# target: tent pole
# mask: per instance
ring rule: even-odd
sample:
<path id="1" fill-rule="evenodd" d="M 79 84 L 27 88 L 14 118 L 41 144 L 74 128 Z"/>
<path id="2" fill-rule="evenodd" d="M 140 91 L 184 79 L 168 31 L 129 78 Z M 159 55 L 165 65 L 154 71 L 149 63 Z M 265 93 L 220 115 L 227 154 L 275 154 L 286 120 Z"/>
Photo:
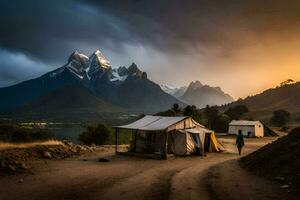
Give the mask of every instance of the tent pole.
<path id="1" fill-rule="evenodd" d="M 115 131 L 115 153 L 119 152 L 118 151 L 117 149 L 118 141 L 118 128 L 116 128 Z"/>
<path id="2" fill-rule="evenodd" d="M 165 148 L 165 155 L 164 156 L 167 161 L 168 147 L 168 137 L 169 133 L 170 132 L 166 131 L 166 135 Z"/>
<path id="3" fill-rule="evenodd" d="M 135 132 L 134 136 L 135 134 L 134 138 L 135 136 L 134 141 L 134 152 L 136 152 L 137 138 L 137 130 L 133 131 Z"/>

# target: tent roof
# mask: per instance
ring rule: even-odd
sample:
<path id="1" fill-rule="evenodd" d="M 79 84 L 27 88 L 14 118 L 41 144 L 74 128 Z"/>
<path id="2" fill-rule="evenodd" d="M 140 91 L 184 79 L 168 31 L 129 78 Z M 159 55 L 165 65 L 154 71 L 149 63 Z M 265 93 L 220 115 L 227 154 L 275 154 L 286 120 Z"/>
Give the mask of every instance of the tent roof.
<path id="1" fill-rule="evenodd" d="M 229 125 L 233 125 L 246 126 L 253 126 L 258 124 L 262 124 L 261 123 L 260 121 L 253 121 L 239 120 L 232 120 L 229 124 Z"/>
<path id="2" fill-rule="evenodd" d="M 204 127 L 202 127 L 200 131 L 198 127 L 198 129 L 196 128 L 186 129 L 184 130 L 190 133 L 197 133 L 202 132 L 209 133 L 214 131 L 208 129 Z"/>
<path id="3" fill-rule="evenodd" d="M 147 115 L 146 116 L 130 124 L 121 126 L 116 126 L 116 128 L 132 129 L 139 130 L 145 130 L 149 131 L 153 130 L 164 130 L 168 128 L 168 127 L 177 123 L 189 117 L 184 116 L 176 117 L 175 117 L 155 116 Z"/>

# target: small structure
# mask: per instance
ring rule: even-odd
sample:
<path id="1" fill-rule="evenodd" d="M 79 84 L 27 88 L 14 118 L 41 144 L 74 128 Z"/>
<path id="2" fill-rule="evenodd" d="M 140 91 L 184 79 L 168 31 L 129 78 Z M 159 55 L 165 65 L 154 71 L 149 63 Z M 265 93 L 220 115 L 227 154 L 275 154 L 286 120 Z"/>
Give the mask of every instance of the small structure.
<path id="1" fill-rule="evenodd" d="M 132 130 L 133 139 L 130 145 L 129 153 L 133 154 L 156 155 L 166 159 L 168 154 L 183 155 L 197 154 L 202 155 L 206 152 L 215 151 L 217 152 L 222 150 L 223 148 L 217 140 L 213 131 L 208 129 L 194 120 L 190 117 L 181 116 L 179 117 L 174 117 L 156 116 L 146 115 L 146 116 L 130 124 L 122 126 L 116 126 L 116 149 L 116 153 L 118 153 L 118 129 L 128 129 Z"/>
<path id="2" fill-rule="evenodd" d="M 240 130 L 244 136 L 251 137 L 264 137 L 264 125 L 259 121 L 254 121 L 238 120 L 234 120 L 229 123 L 229 127 L 228 134 L 233 134 L 237 135 Z"/>

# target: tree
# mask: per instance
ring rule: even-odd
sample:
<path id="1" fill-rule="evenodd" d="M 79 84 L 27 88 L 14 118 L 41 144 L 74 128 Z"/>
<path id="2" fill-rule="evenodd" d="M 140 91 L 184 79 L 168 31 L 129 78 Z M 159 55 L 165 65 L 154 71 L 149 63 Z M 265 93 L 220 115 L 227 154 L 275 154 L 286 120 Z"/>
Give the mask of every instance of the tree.
<path id="1" fill-rule="evenodd" d="M 180 114 L 181 110 L 178 104 L 176 102 L 174 105 L 173 103 L 172 110 L 174 111 L 175 115 L 176 115 Z"/>
<path id="2" fill-rule="evenodd" d="M 273 116 L 271 119 L 271 123 L 272 123 L 279 126 L 284 126 L 290 119 L 290 113 L 288 111 L 281 109 L 279 110 L 274 111 Z"/>
<path id="3" fill-rule="evenodd" d="M 91 144 L 101 145 L 106 143 L 110 135 L 110 131 L 109 130 L 105 125 L 101 124 L 100 123 L 97 127 L 93 127 L 91 126 L 87 127 L 87 131 L 84 132 L 79 135 L 79 139 L 82 143 L 90 145 Z"/>
<path id="4" fill-rule="evenodd" d="M 214 120 L 212 126 L 213 126 L 213 130 L 217 131 L 215 132 L 219 132 L 223 133 L 228 131 L 229 124 L 231 120 L 230 117 L 225 114 L 219 114 Z"/>
<path id="5" fill-rule="evenodd" d="M 207 118 L 207 126 L 211 129 L 213 129 L 214 123 L 214 122 L 216 118 L 219 114 L 219 112 L 217 106 L 213 106 L 211 107 L 208 105 L 207 105 L 204 110 L 204 112 Z"/>
<path id="6" fill-rule="evenodd" d="M 292 79 L 287 79 L 287 80 L 280 83 L 280 85 L 281 87 L 287 85 L 295 83 L 296 82 Z"/>
<path id="7" fill-rule="evenodd" d="M 183 115 L 185 116 L 189 116 L 191 117 L 199 123 L 203 124 L 204 122 L 201 112 L 197 110 L 196 106 L 192 105 L 190 105 L 186 106 L 183 110 Z"/>
<path id="8" fill-rule="evenodd" d="M 192 116 L 196 115 L 197 111 L 196 106 L 192 105 L 192 106 L 189 105 L 187 106 L 183 109 L 183 114 L 186 116 Z"/>
<path id="9" fill-rule="evenodd" d="M 174 109 L 168 109 L 168 110 L 156 113 L 155 115 L 160 116 L 176 116 L 176 113 L 172 110 Z"/>
<path id="10" fill-rule="evenodd" d="M 244 114 L 250 111 L 248 110 L 247 106 L 243 105 L 236 105 L 238 106 L 230 107 L 226 112 L 225 110 L 225 114 L 229 116 L 232 120 L 239 120 L 242 116 Z"/>

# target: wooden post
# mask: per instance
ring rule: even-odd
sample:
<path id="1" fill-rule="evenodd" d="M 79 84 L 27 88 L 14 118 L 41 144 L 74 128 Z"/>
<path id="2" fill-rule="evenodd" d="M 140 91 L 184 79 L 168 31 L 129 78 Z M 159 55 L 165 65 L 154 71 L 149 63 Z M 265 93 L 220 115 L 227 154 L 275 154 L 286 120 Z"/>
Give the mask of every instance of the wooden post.
<path id="1" fill-rule="evenodd" d="M 115 153 L 117 153 L 118 152 L 117 148 L 118 142 L 118 128 L 116 128 L 115 133 Z"/>
<path id="2" fill-rule="evenodd" d="M 165 155 L 164 156 L 167 161 L 168 149 L 168 137 L 169 133 L 170 132 L 166 131 L 166 136 L 165 149 Z"/>
<path id="3" fill-rule="evenodd" d="M 137 143 L 137 130 L 135 130 L 135 134 L 133 135 L 135 135 L 134 142 L 134 152 L 136 152 L 137 148 L 136 149 Z"/>

